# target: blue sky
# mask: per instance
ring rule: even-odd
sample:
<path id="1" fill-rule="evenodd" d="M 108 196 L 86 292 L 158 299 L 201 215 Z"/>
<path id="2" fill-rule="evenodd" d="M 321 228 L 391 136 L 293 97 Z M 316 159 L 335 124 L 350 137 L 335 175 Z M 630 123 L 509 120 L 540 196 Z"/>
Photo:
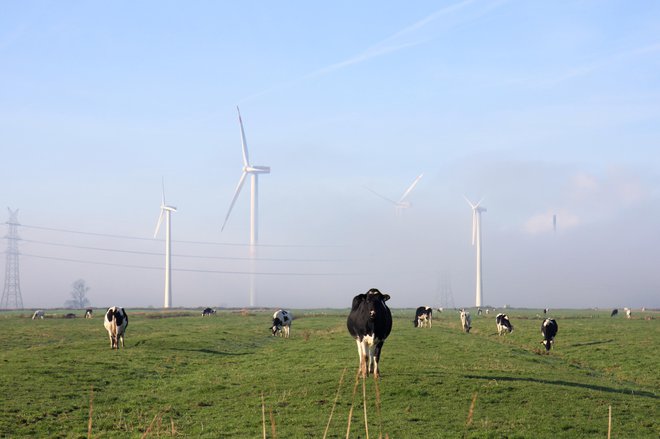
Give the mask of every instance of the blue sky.
<path id="1" fill-rule="evenodd" d="M 242 167 L 236 106 L 240 105 L 253 164 L 271 166 L 271 174 L 261 177 L 258 304 L 291 307 L 348 306 L 353 295 L 375 286 L 392 294 L 392 306 L 438 305 L 443 300 L 439 285 L 450 283 L 456 306 L 474 304 L 474 249 L 470 244 L 471 211 L 462 196 L 484 200 L 484 302 L 496 306 L 565 307 L 660 306 L 657 262 L 660 179 L 660 4 L 653 2 L 593 1 L 540 2 L 502 1 L 386 2 L 336 2 L 321 5 L 308 2 L 24 2 L 5 2 L 0 15 L 0 188 L 0 204 L 19 209 L 22 295 L 26 307 L 60 306 L 67 300 L 75 279 L 86 279 L 94 306 L 161 306 L 164 241 L 152 238 L 159 211 L 161 178 L 165 179 L 167 202 L 180 208 L 173 216 L 173 302 L 175 306 L 246 305 L 249 193 L 247 184 L 223 233 L 219 232 Z M 421 172 L 425 175 L 410 196 L 413 206 L 396 219 L 393 208 L 365 188 L 396 199 Z M 552 214 L 558 214 L 558 231 L 552 232 Z"/>

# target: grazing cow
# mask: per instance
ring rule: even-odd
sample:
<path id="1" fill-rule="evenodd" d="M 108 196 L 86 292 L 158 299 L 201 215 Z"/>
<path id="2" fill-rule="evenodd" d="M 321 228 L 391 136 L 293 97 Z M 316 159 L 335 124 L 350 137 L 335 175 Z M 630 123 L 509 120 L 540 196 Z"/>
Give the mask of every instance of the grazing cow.
<path id="1" fill-rule="evenodd" d="M 381 350 L 385 340 L 390 334 L 392 326 L 392 318 L 390 310 L 385 302 L 390 299 L 389 295 L 381 293 L 378 289 L 372 288 L 367 293 L 357 295 L 353 298 L 351 310 L 347 319 L 347 328 L 352 337 L 356 340 L 360 364 L 359 369 L 363 377 L 367 377 L 371 371 L 377 379 L 380 375 L 379 362 Z"/>
<path id="2" fill-rule="evenodd" d="M 206 316 L 210 316 L 216 314 L 216 310 L 215 310 L 211 308 L 205 308 L 202 312 L 202 317 Z"/>
<path id="3" fill-rule="evenodd" d="M 477 314 L 480 316 L 481 316 L 483 312 L 481 308 L 478 308 Z"/>
<path id="4" fill-rule="evenodd" d="M 631 309 L 630 309 L 626 307 L 627 308 L 624 308 L 626 314 L 626 318 L 628 319 L 631 319 Z"/>
<path id="5" fill-rule="evenodd" d="M 541 332 L 544 339 L 541 343 L 545 346 L 547 352 L 549 352 L 551 348 L 554 343 L 554 338 L 558 331 L 558 325 L 554 319 L 546 318 L 543 322 L 541 328 Z"/>
<path id="6" fill-rule="evenodd" d="M 463 309 L 461 309 L 460 313 L 461 325 L 464 332 L 469 333 L 469 332 L 471 328 L 471 317 L 469 312 L 467 312 Z"/>
<path id="7" fill-rule="evenodd" d="M 113 306 L 108 309 L 105 315 L 104 322 L 104 326 L 108 332 L 111 343 L 111 349 L 119 349 L 119 341 L 123 349 L 124 345 L 124 336 L 126 328 L 128 324 L 128 318 L 124 308 Z"/>
<path id="8" fill-rule="evenodd" d="M 75 317 L 77 316 L 73 313 L 68 313 L 64 315 L 64 318 L 69 319 L 77 318 Z"/>
<path id="9" fill-rule="evenodd" d="M 33 314 L 32 319 L 34 320 L 38 318 L 40 319 L 44 319 L 45 314 L 43 310 L 36 310 Z"/>
<path id="10" fill-rule="evenodd" d="M 543 312 L 545 316 L 546 315 L 549 313 L 549 309 L 548 308 L 544 308 Z"/>
<path id="11" fill-rule="evenodd" d="M 618 313 L 618 308 L 617 310 L 616 308 L 612 310 L 611 313 L 610 317 L 613 317 L 617 315 Z"/>
<path id="12" fill-rule="evenodd" d="M 502 335 L 506 333 L 510 333 L 514 330 L 509 320 L 508 315 L 502 313 L 498 313 L 496 317 L 496 323 L 497 327 L 498 335 Z"/>
<path id="13" fill-rule="evenodd" d="M 271 329 L 273 337 L 279 334 L 285 338 L 289 338 L 290 334 L 290 328 L 293 317 L 291 313 L 285 310 L 280 309 L 273 314 L 273 320 Z"/>
<path id="14" fill-rule="evenodd" d="M 413 321 L 415 327 L 424 327 L 428 325 L 430 329 L 432 326 L 432 308 L 425 306 L 421 306 L 416 309 L 416 315 Z"/>
<path id="15" fill-rule="evenodd" d="M 93 309 L 91 308 L 87 308 L 85 312 L 84 318 L 87 319 L 91 319 L 93 314 Z"/>

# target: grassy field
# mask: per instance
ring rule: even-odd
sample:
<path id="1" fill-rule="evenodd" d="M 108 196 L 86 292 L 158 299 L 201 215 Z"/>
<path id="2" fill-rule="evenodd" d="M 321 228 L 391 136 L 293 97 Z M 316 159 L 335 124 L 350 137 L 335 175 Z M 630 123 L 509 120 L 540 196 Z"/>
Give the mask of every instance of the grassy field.
<path id="1" fill-rule="evenodd" d="M 354 379 L 358 361 L 355 344 L 344 327 L 347 310 L 295 310 L 291 340 L 269 337 L 270 311 L 242 313 L 222 310 L 216 316 L 202 318 L 198 311 L 130 311 L 125 350 L 111 351 L 100 312 L 92 320 L 53 318 L 32 321 L 27 312 L 0 313 L 0 390 L 2 397 L 0 428 L 1 437 L 162 437 L 261 438 L 265 427 L 267 437 L 293 438 L 322 437 L 328 425 L 327 438 L 346 437 L 351 409 L 350 437 L 366 437 L 363 383 Z M 514 332 L 504 337 L 496 336 L 494 315 L 478 317 L 473 310 L 473 332 L 461 333 L 457 312 L 436 313 L 433 329 L 412 327 L 413 310 L 394 310 L 394 328 L 381 354 L 382 379 L 377 383 L 370 378 L 364 382 L 369 437 L 411 438 L 416 437 L 465 438 L 607 438 L 609 405 L 612 409 L 612 438 L 659 438 L 660 319 L 651 313 L 635 313 L 632 321 L 603 311 L 552 311 L 560 329 L 550 356 L 543 353 L 537 311 L 509 310 Z"/>

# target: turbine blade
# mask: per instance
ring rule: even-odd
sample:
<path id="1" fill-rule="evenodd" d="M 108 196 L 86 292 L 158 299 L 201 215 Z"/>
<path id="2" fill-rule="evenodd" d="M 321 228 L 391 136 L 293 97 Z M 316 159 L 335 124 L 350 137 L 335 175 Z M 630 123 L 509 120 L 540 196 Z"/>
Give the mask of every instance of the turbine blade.
<path id="1" fill-rule="evenodd" d="M 164 177 L 162 177 L 162 198 L 161 207 L 165 206 L 166 204 L 165 198 L 164 185 Z"/>
<path id="2" fill-rule="evenodd" d="M 464 198 L 468 204 L 469 204 L 472 209 L 476 208 L 477 206 L 472 203 L 467 197 L 467 196 L 464 195 Z"/>
<path id="3" fill-rule="evenodd" d="M 157 235 L 162 222 L 164 213 L 164 210 L 161 208 L 160 214 L 156 227 L 154 234 L 154 239 Z"/>
<path id="4" fill-rule="evenodd" d="M 246 140 L 242 120 L 240 113 L 239 107 L 237 106 L 240 128 L 241 132 L 242 146 L 243 158 L 243 162 L 245 167 L 250 167 Z"/>
<path id="5" fill-rule="evenodd" d="M 221 231 L 223 231 L 226 224 L 233 208 L 237 198 L 244 183 L 247 175 L 247 172 L 243 172 L 243 173 L 240 178 L 238 183 L 232 200 L 228 211 L 221 229 Z"/>
<path id="6" fill-rule="evenodd" d="M 368 187 L 364 186 L 364 187 L 375 195 L 395 205 L 397 204 L 397 202 L 378 193 L 374 191 Z"/>
<path id="7" fill-rule="evenodd" d="M 402 203 L 415 187 L 423 175 L 423 173 L 416 177 L 416 178 L 413 182 L 404 193 L 401 197 L 398 203 Z"/>

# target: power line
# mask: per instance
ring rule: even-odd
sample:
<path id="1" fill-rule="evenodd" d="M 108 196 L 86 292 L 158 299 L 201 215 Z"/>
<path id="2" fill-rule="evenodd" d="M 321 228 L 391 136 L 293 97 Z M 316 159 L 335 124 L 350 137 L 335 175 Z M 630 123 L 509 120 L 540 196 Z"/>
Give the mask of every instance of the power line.
<path id="1" fill-rule="evenodd" d="M 163 253 L 159 252 L 152 252 L 132 250 L 112 249 L 106 248 L 68 244 L 37 240 L 21 239 L 22 242 L 61 247 L 88 250 L 133 254 L 146 255 L 163 256 Z M 308 259 L 286 258 L 267 258 L 257 257 L 256 260 L 261 261 L 290 262 L 340 262 L 343 260 L 337 259 Z M 207 256 L 184 254 L 173 254 L 172 256 L 183 258 L 212 259 L 219 260 L 241 260 L 248 261 L 253 259 L 246 257 L 214 256 Z M 7 239 L 6 237 L 2 239 Z"/>
<path id="2" fill-rule="evenodd" d="M 92 236 L 96 236 L 119 239 L 139 240 L 152 242 L 155 241 L 163 241 L 158 239 L 133 236 L 80 231 L 74 230 L 21 224 L 20 227 L 32 229 L 51 231 Z M 326 244 L 258 244 L 257 247 L 308 248 L 336 248 L 347 247 L 347 245 L 342 245 L 338 244 L 334 245 Z M 249 247 L 249 244 L 229 243 L 206 241 L 172 240 L 173 242 L 202 245 L 231 246 L 234 247 Z"/>
<path id="3" fill-rule="evenodd" d="M 329 272 L 321 273 L 299 272 L 262 272 L 240 271 L 203 270 L 201 269 L 177 269 L 173 268 L 172 271 L 220 274 L 226 274 L 249 275 L 253 274 L 257 275 L 280 276 L 357 276 L 364 273 L 333 273 Z M 81 260 L 66 258 L 52 257 L 21 253 L 21 257 L 30 257 L 34 258 L 87 264 L 119 267 L 126 268 L 130 268 L 156 270 L 163 270 L 163 267 L 158 267 L 134 265 Z"/>

